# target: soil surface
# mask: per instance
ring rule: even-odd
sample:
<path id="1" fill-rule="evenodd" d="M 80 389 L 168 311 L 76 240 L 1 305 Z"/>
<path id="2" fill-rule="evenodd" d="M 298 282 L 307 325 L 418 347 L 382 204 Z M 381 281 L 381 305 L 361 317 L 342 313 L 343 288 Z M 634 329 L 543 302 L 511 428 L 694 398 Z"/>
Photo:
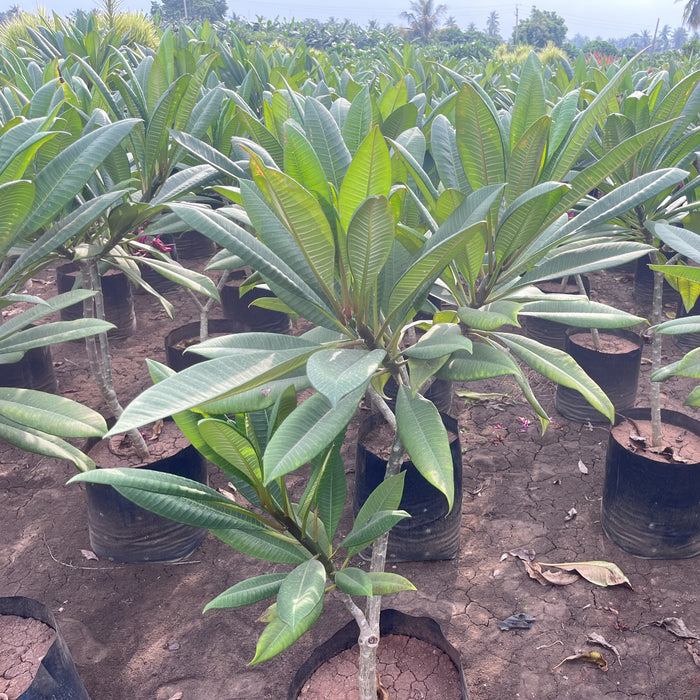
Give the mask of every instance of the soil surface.
<path id="1" fill-rule="evenodd" d="M 700 613 L 699 560 L 662 561 L 638 559 L 624 553 L 604 536 L 600 523 L 600 506 L 608 428 L 569 422 L 554 413 L 554 385 L 531 373 L 533 389 L 553 419 L 545 434 L 515 383 L 507 379 L 456 386 L 484 396 L 456 397 L 451 411 L 459 420 L 463 455 L 464 499 L 461 550 L 452 561 L 392 564 L 389 569 L 410 578 L 418 590 L 385 597 L 384 606 L 435 618 L 462 655 L 471 700 L 535 699 L 542 700 L 624 698 L 667 700 L 696 700 L 700 686 Z M 89 548 L 83 488 L 64 485 L 74 469 L 67 463 L 30 455 L 3 444 L 0 448 L 0 533 L 0 595 L 24 595 L 40 599 L 54 611 L 92 700 L 250 700 L 282 700 L 296 669 L 313 649 L 349 620 L 347 610 L 331 593 L 320 621 L 291 648 L 269 662 L 250 667 L 266 602 L 239 609 L 201 612 L 208 600 L 250 575 L 285 570 L 282 565 L 263 565 L 233 551 L 210 535 L 186 562 L 168 565 L 130 565 L 95 560 Z M 116 391 L 125 404 L 149 383 L 144 358 L 164 361 L 163 336 L 170 330 L 198 317 L 186 292 L 169 295 L 177 310 L 177 320 L 170 320 L 154 298 L 136 294 L 138 330 L 132 337 L 112 341 Z M 523 562 L 607 561 L 617 563 L 632 585 L 603 588 L 581 579 L 567 586 L 546 586 L 528 576 Z M 81 343 L 55 346 L 53 356 L 61 393 L 102 410 Z M 632 275 L 615 271 L 591 275 L 592 298 L 632 309 Z M 663 406 L 680 410 L 693 381 L 672 379 L 661 386 Z M 518 612 L 536 618 L 530 629 L 500 630 L 499 623 Z M 649 345 L 645 346 L 637 405 L 643 405 L 650 372 Z M 601 653 L 608 670 L 586 660 L 561 661 L 582 651 Z M 668 617 L 683 619 L 692 636 L 685 638 L 669 631 Z M 33 283 L 30 293 L 53 293 L 53 273 Z M 345 449 L 348 478 L 352 482 L 354 458 L 351 428 Z M 679 360 L 681 352 L 666 338 L 664 362 Z M 351 526 L 350 500 L 340 530 L 345 534 Z M 303 474 L 291 475 L 292 488 L 303 488 Z M 225 479 L 213 472 L 212 485 L 225 487 Z"/>
<path id="2" fill-rule="evenodd" d="M 56 633 L 52 628 L 38 620 L 12 615 L 0 615 L 0 697 L 4 700 L 16 700 L 31 685 L 44 657 L 56 638 Z"/>

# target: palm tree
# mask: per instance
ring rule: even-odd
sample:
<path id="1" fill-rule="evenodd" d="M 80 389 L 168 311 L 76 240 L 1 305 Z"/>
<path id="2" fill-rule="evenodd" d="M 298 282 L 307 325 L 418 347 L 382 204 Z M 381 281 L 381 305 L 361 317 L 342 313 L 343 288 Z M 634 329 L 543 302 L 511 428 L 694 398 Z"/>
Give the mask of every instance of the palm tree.
<path id="1" fill-rule="evenodd" d="M 486 30 L 486 34 L 490 37 L 498 37 L 500 27 L 499 16 L 496 11 L 491 11 L 487 19 Z"/>
<path id="2" fill-rule="evenodd" d="M 669 47 L 671 31 L 671 27 L 666 23 L 659 31 L 658 35 L 659 49 L 662 50 L 667 50 Z"/>
<path id="3" fill-rule="evenodd" d="M 700 24 L 700 0 L 688 0 L 684 8 L 683 17 L 683 23 L 688 25 L 692 29 L 697 29 Z"/>
<path id="4" fill-rule="evenodd" d="M 410 10 L 401 12 L 400 17 L 408 21 L 412 32 L 416 36 L 427 38 L 433 33 L 439 24 L 440 20 L 447 10 L 447 6 L 444 4 L 434 5 L 433 0 L 416 0 L 410 2 Z"/>
<path id="5" fill-rule="evenodd" d="M 683 27 L 679 27 L 673 30 L 673 49 L 681 49 L 687 40 L 687 31 Z"/>

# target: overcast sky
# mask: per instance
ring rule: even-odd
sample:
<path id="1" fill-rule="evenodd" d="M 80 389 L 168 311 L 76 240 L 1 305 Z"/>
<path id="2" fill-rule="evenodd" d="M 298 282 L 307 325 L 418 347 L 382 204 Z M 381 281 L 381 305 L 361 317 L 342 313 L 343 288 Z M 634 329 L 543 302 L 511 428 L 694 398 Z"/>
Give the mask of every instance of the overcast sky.
<path id="1" fill-rule="evenodd" d="M 627 36 L 647 29 L 652 35 L 658 19 L 660 28 L 667 24 L 672 28 L 680 27 L 685 0 L 677 3 L 672 0 L 576 0 L 516 3 L 499 0 L 488 3 L 484 0 L 468 3 L 445 0 L 447 14 L 453 16 L 463 30 L 473 21 L 479 29 L 484 30 L 489 12 L 496 11 L 499 16 L 502 36 L 509 39 L 515 22 L 516 8 L 521 19 L 528 16 L 533 5 L 542 10 L 553 10 L 564 18 L 570 38 L 579 33 L 593 38 L 600 37 L 604 39 Z M 380 2 L 365 0 L 355 0 L 349 3 L 317 0 L 228 0 L 229 11 L 253 19 L 260 15 L 266 18 L 294 19 L 315 18 L 324 20 L 331 16 L 340 19 L 346 18 L 363 25 L 372 18 L 382 24 L 402 25 L 399 12 L 409 7 L 409 0 L 384 0 Z M 27 11 L 36 11 L 38 5 L 66 15 L 78 7 L 88 10 L 99 6 L 98 0 L 56 0 L 50 3 L 34 0 L 0 0 L 0 8 L 7 9 L 15 3 Z M 123 0 L 122 8 L 146 11 L 150 10 L 150 0 Z"/>

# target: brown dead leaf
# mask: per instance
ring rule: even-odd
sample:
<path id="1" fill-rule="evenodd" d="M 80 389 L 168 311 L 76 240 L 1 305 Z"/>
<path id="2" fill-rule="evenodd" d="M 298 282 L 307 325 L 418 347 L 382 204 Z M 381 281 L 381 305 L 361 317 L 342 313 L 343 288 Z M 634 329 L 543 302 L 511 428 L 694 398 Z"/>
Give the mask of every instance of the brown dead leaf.
<path id="1" fill-rule="evenodd" d="M 680 638 L 698 640 L 700 640 L 700 635 L 689 630 L 685 623 L 681 618 L 671 617 L 667 617 L 654 623 L 655 625 L 663 627 L 676 636 Z"/>
<path id="2" fill-rule="evenodd" d="M 689 461 L 679 456 L 672 446 L 667 446 L 660 449 L 651 448 L 650 447 L 648 451 L 659 455 L 665 458 L 672 463 L 688 463 Z"/>
<path id="3" fill-rule="evenodd" d="M 183 696 L 183 693 L 181 692 L 177 692 L 169 698 L 167 699 L 170 700 L 182 700 Z"/>
<path id="4" fill-rule="evenodd" d="M 80 551 L 84 559 L 98 561 L 99 559 L 98 557 L 93 551 L 85 549 L 81 549 Z"/>
<path id="5" fill-rule="evenodd" d="M 546 566 L 559 568 L 569 571 L 576 571 L 584 578 L 594 584 L 603 587 L 618 585 L 627 585 L 630 589 L 632 587 L 629 581 L 622 571 L 613 563 L 602 561 L 590 561 L 586 562 L 560 563 L 548 563 L 540 562 L 540 566 Z"/>
<path id="6" fill-rule="evenodd" d="M 557 668 L 567 661 L 583 661 L 596 664 L 602 671 L 608 671 L 607 663 L 601 654 L 597 652 L 581 652 L 567 657 L 560 662 L 553 670 Z"/>
<path id="7" fill-rule="evenodd" d="M 579 459 L 578 462 L 578 468 L 581 473 L 585 475 L 589 473 L 589 471 L 587 467 L 581 459 Z"/>
<path id="8" fill-rule="evenodd" d="M 575 582 L 580 579 L 579 574 L 562 571 L 543 571 L 539 563 L 532 563 L 523 561 L 525 568 L 529 576 L 543 585 L 568 585 Z"/>
<path id="9" fill-rule="evenodd" d="M 516 557 L 524 561 L 530 561 L 534 560 L 535 556 L 535 551 L 531 549 L 521 548 L 516 548 L 511 550 L 507 553 L 514 557 Z"/>
<path id="10" fill-rule="evenodd" d="M 157 440 L 162 432 L 163 428 L 163 420 L 159 419 L 153 424 L 152 433 L 150 437 L 149 436 L 149 441 L 153 441 Z"/>
<path id="11" fill-rule="evenodd" d="M 621 657 L 619 652 L 615 646 L 611 644 L 601 635 L 594 632 L 592 632 L 587 635 L 587 641 L 590 643 L 597 644 L 613 652 L 617 659 L 619 665 L 621 666 Z"/>
<path id="12" fill-rule="evenodd" d="M 687 649 L 690 654 L 693 661 L 696 666 L 700 667 L 700 651 L 696 649 L 693 641 L 687 640 L 684 643 L 685 648 Z"/>

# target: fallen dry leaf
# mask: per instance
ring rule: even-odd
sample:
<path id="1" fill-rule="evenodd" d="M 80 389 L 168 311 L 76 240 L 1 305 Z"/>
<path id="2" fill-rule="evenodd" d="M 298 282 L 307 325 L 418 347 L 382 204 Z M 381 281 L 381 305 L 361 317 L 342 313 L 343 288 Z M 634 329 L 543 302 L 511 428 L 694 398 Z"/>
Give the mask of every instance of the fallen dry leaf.
<path id="1" fill-rule="evenodd" d="M 700 652 L 695 647 L 693 641 L 685 640 L 684 645 L 685 647 L 691 655 L 693 661 L 696 666 L 700 667 Z"/>
<path id="2" fill-rule="evenodd" d="M 675 636 L 686 639 L 700 640 L 700 635 L 689 630 L 684 622 L 681 618 L 671 617 L 667 617 L 654 623 L 655 625 L 664 627 Z"/>
<path id="3" fill-rule="evenodd" d="M 81 549 L 80 551 L 84 559 L 89 560 L 93 560 L 98 561 L 99 559 L 98 557 L 93 551 L 85 549 Z"/>
<path id="4" fill-rule="evenodd" d="M 531 563 L 524 560 L 524 565 L 529 576 L 544 585 L 568 585 L 580 579 L 579 574 L 562 571 L 543 571 L 539 563 Z"/>
<path id="5" fill-rule="evenodd" d="M 149 441 L 153 441 L 157 440 L 162 432 L 163 428 L 163 420 L 159 419 L 153 424 L 152 433 L 150 437 L 149 436 Z"/>
<path id="6" fill-rule="evenodd" d="M 583 474 L 588 474 L 589 472 L 588 468 L 587 467 L 580 458 L 578 461 L 578 467 L 579 471 Z"/>
<path id="7" fill-rule="evenodd" d="M 632 587 L 629 581 L 622 571 L 613 563 L 602 561 L 590 561 L 586 562 L 560 563 L 548 563 L 540 562 L 540 566 L 546 566 L 559 568 L 569 571 L 576 571 L 584 578 L 594 584 L 603 587 L 618 585 L 627 585 L 630 589 Z"/>
<path id="8" fill-rule="evenodd" d="M 167 699 L 170 700 L 182 700 L 183 696 L 183 693 L 181 692 L 177 692 L 169 698 Z"/>
<path id="9" fill-rule="evenodd" d="M 617 659 L 619 665 L 621 666 L 621 657 L 619 652 L 615 646 L 611 644 L 601 635 L 594 632 L 592 632 L 587 635 L 587 641 L 590 643 L 597 644 L 613 652 Z"/>
<path id="10" fill-rule="evenodd" d="M 581 652 L 567 657 L 560 662 L 553 670 L 557 668 L 567 661 L 583 661 L 596 664 L 602 671 L 608 671 L 607 663 L 601 654 L 597 652 Z"/>
<path id="11" fill-rule="evenodd" d="M 567 522 L 572 520 L 576 517 L 578 513 L 576 509 L 572 507 L 568 512 L 567 510 L 567 514 L 564 518 L 564 521 L 568 521 Z"/>
<path id="12" fill-rule="evenodd" d="M 531 549 L 521 548 L 516 548 L 508 552 L 511 556 L 516 557 L 524 561 L 530 561 L 534 560 L 535 556 L 535 551 Z"/>

